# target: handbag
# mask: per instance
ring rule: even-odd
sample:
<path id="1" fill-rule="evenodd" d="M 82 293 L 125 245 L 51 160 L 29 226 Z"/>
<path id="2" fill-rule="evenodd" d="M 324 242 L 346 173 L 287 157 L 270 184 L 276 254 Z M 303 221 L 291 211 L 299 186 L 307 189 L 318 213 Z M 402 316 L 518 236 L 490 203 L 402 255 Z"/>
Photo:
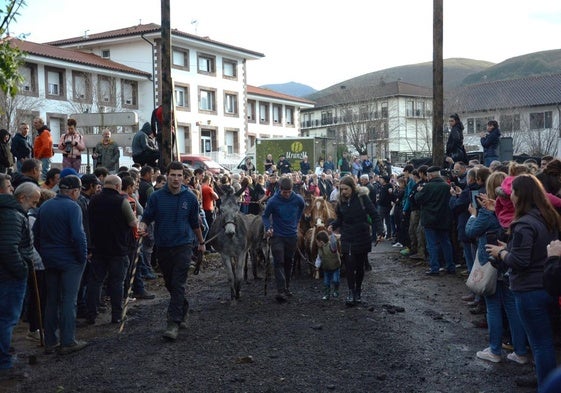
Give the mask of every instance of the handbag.
<path id="1" fill-rule="evenodd" d="M 466 285 L 474 294 L 486 296 L 492 295 L 496 292 L 497 278 L 497 269 L 489 262 L 481 266 L 477 254 L 472 269 L 466 283 Z"/>

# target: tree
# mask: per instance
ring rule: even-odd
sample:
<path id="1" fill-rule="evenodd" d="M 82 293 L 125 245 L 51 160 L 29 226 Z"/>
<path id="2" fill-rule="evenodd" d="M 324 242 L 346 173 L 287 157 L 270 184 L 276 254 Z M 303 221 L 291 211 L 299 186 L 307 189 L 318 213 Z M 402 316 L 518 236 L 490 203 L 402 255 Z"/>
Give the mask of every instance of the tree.
<path id="1" fill-rule="evenodd" d="M 0 90 L 6 94 L 13 97 L 17 94 L 19 85 L 22 81 L 22 77 L 18 69 L 23 62 L 23 53 L 17 48 L 10 44 L 9 27 L 10 23 L 19 15 L 19 10 L 26 5 L 25 0 L 9 0 L 5 5 L 5 9 L 0 9 L 0 17 L 2 18 L 0 22 Z"/>

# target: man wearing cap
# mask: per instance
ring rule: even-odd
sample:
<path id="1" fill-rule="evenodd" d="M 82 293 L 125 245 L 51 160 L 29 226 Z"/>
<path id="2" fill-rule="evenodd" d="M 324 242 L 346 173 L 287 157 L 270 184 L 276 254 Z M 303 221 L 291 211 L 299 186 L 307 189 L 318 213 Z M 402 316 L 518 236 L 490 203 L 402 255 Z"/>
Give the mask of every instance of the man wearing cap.
<path id="1" fill-rule="evenodd" d="M 45 353 L 53 353 L 57 347 L 61 354 L 74 352 L 83 348 L 88 344 L 84 341 L 75 340 L 76 316 L 76 301 L 81 278 L 87 258 L 87 248 L 86 235 L 83 228 L 81 207 L 75 202 L 80 195 L 82 183 L 76 175 L 69 175 L 62 178 L 59 183 L 59 194 L 41 205 L 33 229 L 35 245 L 41 256 L 45 267 L 47 294 L 45 316 Z"/>
<path id="2" fill-rule="evenodd" d="M 121 323 L 124 281 L 129 263 L 128 255 L 129 251 L 131 228 L 136 227 L 137 221 L 131 206 L 125 195 L 121 194 L 122 179 L 116 175 L 109 175 L 105 180 L 103 188 L 99 194 L 92 196 L 88 209 L 88 213 L 90 229 L 90 237 L 93 254 L 90 266 L 90 271 L 87 292 L 88 323 L 94 324 L 103 282 L 107 276 L 108 287 L 107 292 L 111 299 L 111 323 Z"/>
<path id="3" fill-rule="evenodd" d="M 425 230 L 426 243 L 429 254 L 430 262 L 430 270 L 425 273 L 428 275 L 439 275 L 440 266 L 439 263 L 439 254 L 441 250 L 446 264 L 446 271 L 450 274 L 455 274 L 455 265 L 453 257 L 453 251 L 450 237 L 451 217 L 451 213 L 449 207 L 450 191 L 450 187 L 440 175 L 440 167 L 434 166 L 427 169 L 428 182 L 424 186 L 420 186 L 414 197 L 416 202 L 420 203 L 420 215 L 421 223 Z"/>
<path id="4" fill-rule="evenodd" d="M 23 379 L 26 374 L 14 369 L 14 360 L 10 351 L 10 347 L 13 329 L 18 323 L 21 313 L 25 295 L 28 272 L 28 267 L 33 265 L 33 250 L 26 213 L 28 209 L 36 206 L 39 199 L 40 191 L 37 185 L 28 183 L 23 185 L 16 190 L 16 194 L 12 197 L 11 192 L 1 192 L 0 197 L 0 381 L 11 379 Z M 4 189 L 9 181 L 9 175 L 0 174 L 0 189 Z"/>

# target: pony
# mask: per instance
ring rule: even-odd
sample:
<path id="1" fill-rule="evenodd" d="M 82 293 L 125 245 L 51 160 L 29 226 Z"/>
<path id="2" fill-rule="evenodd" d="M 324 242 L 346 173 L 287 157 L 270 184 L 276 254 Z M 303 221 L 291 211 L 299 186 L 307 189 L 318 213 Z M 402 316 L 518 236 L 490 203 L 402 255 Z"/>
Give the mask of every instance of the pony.
<path id="1" fill-rule="evenodd" d="M 230 287 L 231 299 L 239 300 L 240 296 L 241 284 L 243 276 L 246 257 L 250 243 L 248 239 L 248 230 L 246 222 L 239 208 L 238 201 L 239 196 L 234 193 L 224 192 L 220 198 L 220 211 L 212 225 L 207 236 L 210 240 L 212 247 L 220 253 L 222 262 L 227 274 Z"/>

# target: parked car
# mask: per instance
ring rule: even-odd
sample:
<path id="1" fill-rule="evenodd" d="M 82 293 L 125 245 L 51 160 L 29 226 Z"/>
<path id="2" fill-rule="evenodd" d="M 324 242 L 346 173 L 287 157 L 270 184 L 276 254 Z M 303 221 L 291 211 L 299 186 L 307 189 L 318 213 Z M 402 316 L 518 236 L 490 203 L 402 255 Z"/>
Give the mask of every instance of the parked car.
<path id="1" fill-rule="evenodd" d="M 211 158 L 206 156 L 192 155 L 181 155 L 179 160 L 183 163 L 187 164 L 196 169 L 201 168 L 206 171 L 212 172 L 214 174 L 229 174 L 230 171 L 211 159 Z"/>

